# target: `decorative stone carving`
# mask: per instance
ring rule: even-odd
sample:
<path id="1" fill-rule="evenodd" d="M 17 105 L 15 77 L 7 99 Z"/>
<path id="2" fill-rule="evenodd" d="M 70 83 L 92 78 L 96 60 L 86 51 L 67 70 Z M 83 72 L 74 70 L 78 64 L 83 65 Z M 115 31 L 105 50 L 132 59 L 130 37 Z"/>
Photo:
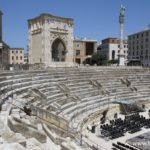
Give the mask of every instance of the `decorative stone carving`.
<path id="1" fill-rule="evenodd" d="M 57 61 L 61 61 L 63 60 L 58 57 L 58 59 L 52 58 L 55 55 L 52 55 L 52 52 L 54 52 L 58 50 L 57 47 L 60 49 L 60 45 L 62 42 L 63 43 L 65 48 L 66 49 L 61 52 L 58 52 L 60 56 L 61 55 L 65 55 L 65 60 L 62 61 L 69 62 L 73 62 L 73 33 L 73 19 L 69 18 L 65 18 L 51 15 L 52 14 L 41 14 L 41 15 L 35 18 L 28 20 L 29 34 L 29 38 L 31 39 L 29 42 L 29 48 L 30 46 L 29 53 L 29 57 L 30 55 L 29 62 L 31 64 L 39 63 L 43 63 L 47 66 L 48 66 L 52 63 L 54 63 L 53 60 Z M 56 47 L 55 45 L 54 47 L 57 49 L 52 51 L 52 48 L 53 44 L 58 38 L 60 42 L 60 44 L 58 42 Z"/>

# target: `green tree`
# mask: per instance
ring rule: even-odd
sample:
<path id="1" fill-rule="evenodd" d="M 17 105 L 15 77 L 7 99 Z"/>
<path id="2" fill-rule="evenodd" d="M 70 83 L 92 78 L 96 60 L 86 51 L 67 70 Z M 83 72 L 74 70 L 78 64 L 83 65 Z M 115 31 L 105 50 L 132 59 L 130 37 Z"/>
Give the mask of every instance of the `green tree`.
<path id="1" fill-rule="evenodd" d="M 91 58 L 87 58 L 84 63 L 85 64 L 95 65 L 93 64 L 101 65 L 107 65 L 108 62 L 107 57 L 106 55 L 99 53 L 94 53 Z"/>
<path id="2" fill-rule="evenodd" d="M 91 58 L 87 58 L 87 59 L 83 61 L 84 66 L 86 64 L 92 65 L 91 64 Z"/>

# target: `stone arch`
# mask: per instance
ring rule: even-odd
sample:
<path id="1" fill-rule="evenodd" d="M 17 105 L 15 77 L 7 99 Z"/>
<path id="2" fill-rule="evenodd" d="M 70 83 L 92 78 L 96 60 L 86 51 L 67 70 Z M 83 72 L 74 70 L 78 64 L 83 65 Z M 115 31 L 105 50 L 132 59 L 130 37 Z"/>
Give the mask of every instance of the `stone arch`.
<path id="1" fill-rule="evenodd" d="M 52 43 L 51 49 L 52 51 L 51 50 L 52 54 L 52 61 L 56 62 L 60 62 L 61 60 L 61 62 L 65 61 L 66 57 L 66 45 L 64 41 L 60 38 L 56 38 Z"/>

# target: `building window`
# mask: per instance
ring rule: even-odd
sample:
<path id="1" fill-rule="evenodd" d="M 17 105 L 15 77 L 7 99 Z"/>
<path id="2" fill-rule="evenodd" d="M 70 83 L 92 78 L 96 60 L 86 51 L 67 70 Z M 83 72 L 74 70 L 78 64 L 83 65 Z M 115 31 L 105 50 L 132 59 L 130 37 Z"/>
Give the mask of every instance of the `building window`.
<path id="1" fill-rule="evenodd" d="M 15 52 L 18 53 L 18 51 Z"/>
<path id="2" fill-rule="evenodd" d="M 81 44 L 76 44 L 76 48 L 77 46 L 79 49 L 80 45 Z"/>
<path id="3" fill-rule="evenodd" d="M 126 48 L 126 45 L 124 45 L 124 48 Z"/>
<path id="4" fill-rule="evenodd" d="M 131 37 L 129 35 L 128 39 L 131 40 Z"/>
<path id="5" fill-rule="evenodd" d="M 14 56 L 12 56 L 12 60 L 14 60 Z"/>
<path id="6" fill-rule="evenodd" d="M 18 60 L 18 56 L 16 56 L 16 60 Z"/>
<path id="7" fill-rule="evenodd" d="M 143 45 L 141 45 L 141 49 L 143 49 Z"/>
<path id="8" fill-rule="evenodd" d="M 145 52 L 146 56 L 148 54 L 148 50 L 146 50 Z"/>
<path id="9" fill-rule="evenodd" d="M 116 59 L 115 58 L 115 50 L 113 50 L 112 53 L 112 60 Z"/>
<path id="10" fill-rule="evenodd" d="M 138 50 L 137 52 L 137 56 L 139 54 Z"/>
<path id="11" fill-rule="evenodd" d="M 148 38 L 146 38 L 146 42 L 148 42 Z"/>
<path id="12" fill-rule="evenodd" d="M 120 45 L 118 45 L 118 48 L 120 48 Z"/>
<path id="13" fill-rule="evenodd" d="M 143 37 L 143 33 L 142 32 L 141 37 Z"/>
<path id="14" fill-rule="evenodd" d="M 11 52 L 14 53 L 14 51 Z"/>
<path id="15" fill-rule="evenodd" d="M 88 55 L 92 55 L 94 52 L 94 43 L 92 42 L 86 42 L 86 57 Z"/>
<path id="16" fill-rule="evenodd" d="M 19 52 L 22 53 L 22 51 Z"/>
<path id="17" fill-rule="evenodd" d="M 22 60 L 22 56 L 20 56 L 20 60 Z"/>
<path id="18" fill-rule="evenodd" d="M 133 54 L 134 56 L 134 51 Z"/>
<path id="19" fill-rule="evenodd" d="M 80 56 L 80 50 L 76 50 L 76 56 Z"/>

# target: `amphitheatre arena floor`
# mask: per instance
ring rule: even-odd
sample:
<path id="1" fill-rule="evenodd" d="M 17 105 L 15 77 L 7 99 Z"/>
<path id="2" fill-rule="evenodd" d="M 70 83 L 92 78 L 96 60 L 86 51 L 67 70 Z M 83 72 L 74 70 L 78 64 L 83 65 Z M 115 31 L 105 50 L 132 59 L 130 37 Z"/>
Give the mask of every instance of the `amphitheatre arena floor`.
<path id="1" fill-rule="evenodd" d="M 101 136 L 100 131 L 100 126 L 99 122 L 96 130 L 96 133 L 92 133 L 87 130 L 83 133 L 85 133 L 85 137 L 87 137 L 83 139 L 92 145 L 94 142 L 95 148 L 97 144 L 97 147 L 108 150 L 111 150 L 112 148 L 112 143 L 117 143 L 118 141 L 123 143 L 127 143 L 128 140 L 138 136 L 143 134 L 146 133 L 150 132 L 150 129 L 148 129 L 142 128 L 142 130 L 138 132 L 132 134 L 128 133 L 127 133 L 122 137 L 111 140 L 110 140 L 107 138 L 101 137 L 100 134 Z M 146 117 L 147 118 L 149 118 L 148 114 L 148 110 L 145 112 L 139 114 L 142 115 Z M 118 117 L 124 119 L 124 116 L 123 115 L 119 115 Z M 107 120 L 106 123 L 108 123 L 110 119 L 113 119 L 111 118 Z"/>

